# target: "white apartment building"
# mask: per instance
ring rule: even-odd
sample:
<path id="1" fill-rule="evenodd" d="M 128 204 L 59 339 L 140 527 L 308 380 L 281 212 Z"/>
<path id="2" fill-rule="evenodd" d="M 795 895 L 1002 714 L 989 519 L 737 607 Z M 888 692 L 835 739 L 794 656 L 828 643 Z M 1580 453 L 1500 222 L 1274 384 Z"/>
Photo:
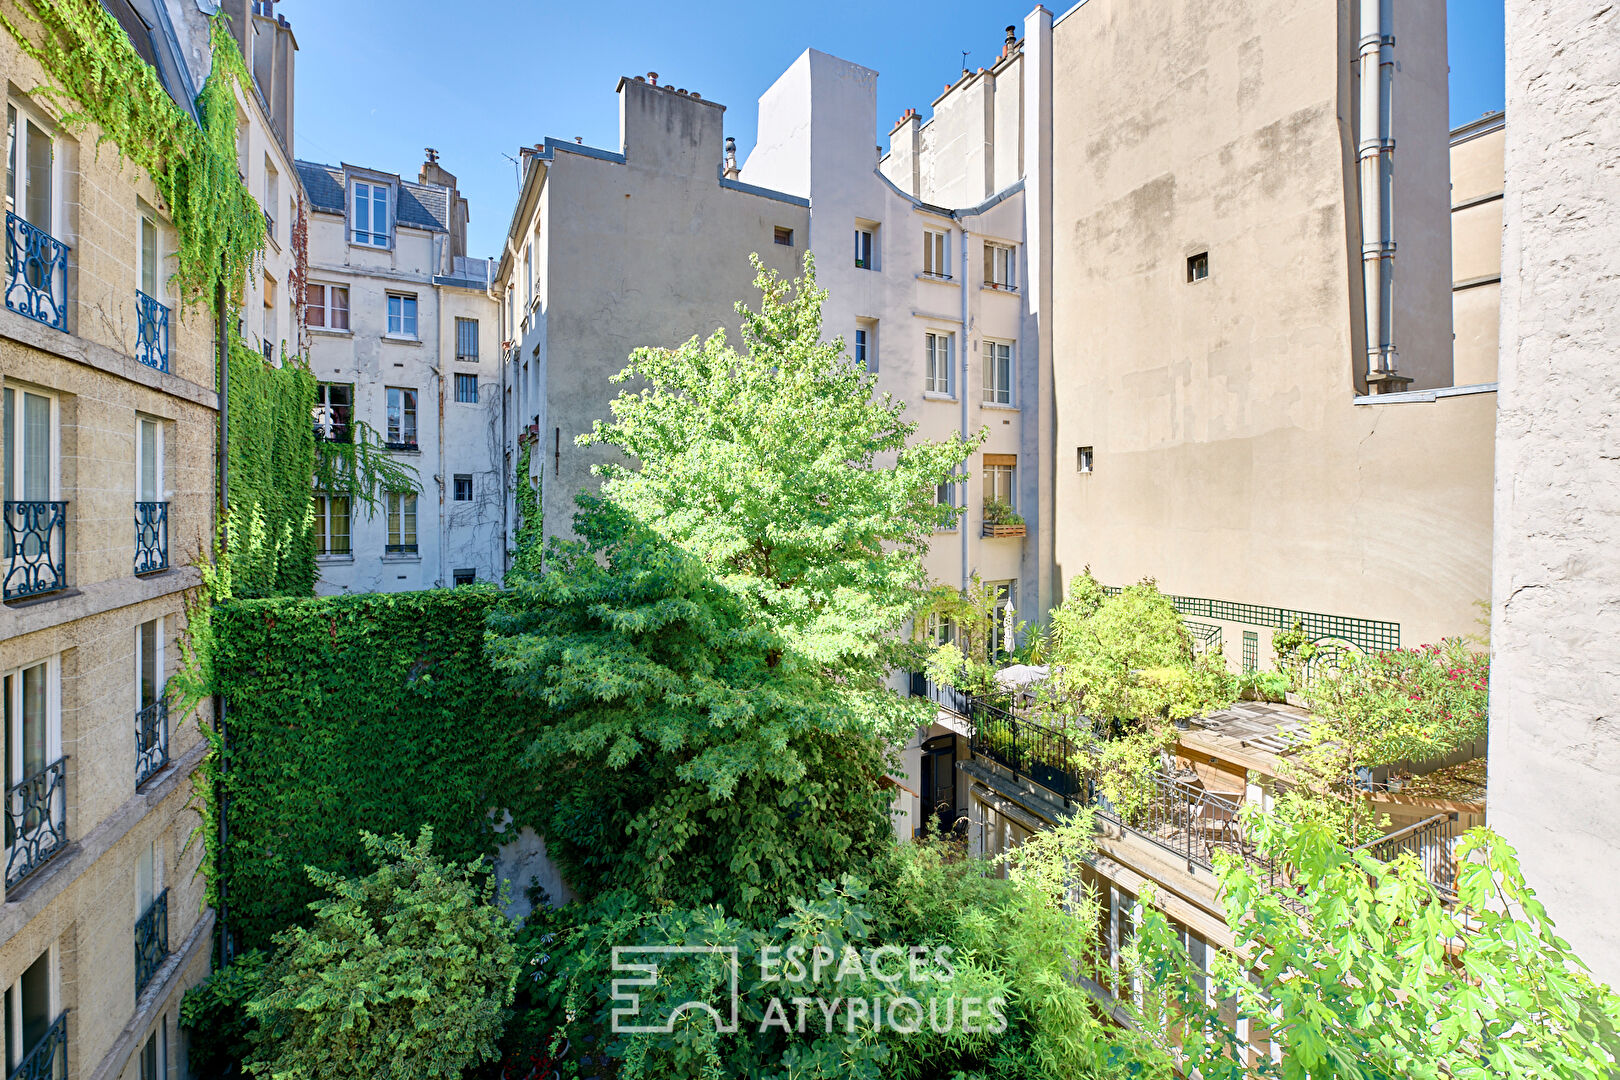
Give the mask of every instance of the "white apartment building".
<path id="1" fill-rule="evenodd" d="M 503 475 L 499 467 L 499 408 L 495 304 L 489 294 L 491 262 L 465 256 L 468 203 L 430 148 L 416 180 L 358 165 L 296 164 L 310 203 L 309 264 L 305 309 L 309 365 L 319 384 L 315 420 L 319 437 L 340 443 L 360 438 L 376 441 L 417 475 L 416 491 L 385 492 L 373 511 L 346 492 L 317 492 L 315 504 L 320 593 L 403 591 L 499 579 L 504 570 L 501 525 Z"/>

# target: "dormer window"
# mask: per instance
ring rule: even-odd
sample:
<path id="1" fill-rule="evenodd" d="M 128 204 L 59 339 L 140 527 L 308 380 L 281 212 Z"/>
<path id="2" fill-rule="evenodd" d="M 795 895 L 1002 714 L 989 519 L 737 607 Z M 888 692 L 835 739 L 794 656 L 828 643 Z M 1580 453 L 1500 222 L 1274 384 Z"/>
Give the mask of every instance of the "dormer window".
<path id="1" fill-rule="evenodd" d="M 389 185 L 366 181 L 355 181 L 352 186 L 352 207 L 351 224 L 354 243 L 367 246 L 388 247 L 390 235 L 389 200 Z"/>

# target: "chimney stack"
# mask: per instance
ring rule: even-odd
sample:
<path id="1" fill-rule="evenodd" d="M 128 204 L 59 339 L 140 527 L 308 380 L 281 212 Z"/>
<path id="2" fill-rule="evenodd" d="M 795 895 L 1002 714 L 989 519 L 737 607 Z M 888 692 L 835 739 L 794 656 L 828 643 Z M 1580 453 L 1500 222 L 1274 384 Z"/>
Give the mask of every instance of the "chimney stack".
<path id="1" fill-rule="evenodd" d="M 730 180 L 737 180 L 740 175 L 740 169 L 737 162 L 735 138 L 728 136 L 725 141 L 724 177 Z"/>
<path id="2" fill-rule="evenodd" d="M 1006 27 L 1004 47 L 1002 55 L 1006 56 L 1011 54 L 1016 43 L 1016 25 L 1010 25 Z"/>

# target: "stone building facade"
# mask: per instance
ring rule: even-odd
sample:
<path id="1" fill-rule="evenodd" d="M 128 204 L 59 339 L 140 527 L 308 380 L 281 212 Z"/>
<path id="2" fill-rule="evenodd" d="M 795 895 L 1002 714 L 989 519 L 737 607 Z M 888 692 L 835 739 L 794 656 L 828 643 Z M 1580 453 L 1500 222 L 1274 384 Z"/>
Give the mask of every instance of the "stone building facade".
<path id="1" fill-rule="evenodd" d="M 416 491 L 384 493 L 371 509 L 344 493 L 317 492 L 318 592 L 401 591 L 500 579 L 505 567 L 500 523 L 505 487 L 498 465 L 499 376 L 496 308 L 490 296 L 491 263 L 466 256 L 467 201 L 430 149 L 415 181 L 365 166 L 296 163 L 309 200 L 309 271 L 305 312 L 308 362 L 320 385 L 315 421 L 320 437 L 341 442 L 363 437 L 366 429 L 417 476 Z"/>
<path id="2" fill-rule="evenodd" d="M 1614 250 L 1620 230 L 1620 181 L 1613 166 L 1620 125 L 1620 18 L 1611 7 L 1508 0 L 1506 182 L 1496 470 L 1489 793 L 1493 826 L 1517 849 L 1528 882 L 1558 921 L 1558 930 L 1604 983 L 1620 983 L 1620 929 L 1614 918 L 1612 869 L 1617 851 L 1613 823 L 1620 818 L 1620 638 L 1615 631 L 1620 612 L 1620 429 L 1620 381 L 1615 380 L 1614 313 L 1620 309 L 1620 279 L 1614 274 Z"/>

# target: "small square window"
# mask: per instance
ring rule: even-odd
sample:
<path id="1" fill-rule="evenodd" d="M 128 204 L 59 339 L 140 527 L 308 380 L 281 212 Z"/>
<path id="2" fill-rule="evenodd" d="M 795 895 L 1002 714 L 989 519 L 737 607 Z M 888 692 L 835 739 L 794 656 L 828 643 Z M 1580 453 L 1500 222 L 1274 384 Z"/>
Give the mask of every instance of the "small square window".
<path id="1" fill-rule="evenodd" d="M 784 227 L 778 226 L 774 230 L 774 242 L 779 245 L 788 246 L 792 247 L 794 242 L 793 233 L 793 229 Z"/>
<path id="2" fill-rule="evenodd" d="M 479 324 L 477 319 L 456 317 L 456 360 L 477 361 L 479 354 Z"/>
<path id="3" fill-rule="evenodd" d="M 1081 473 L 1091 473 L 1093 469 L 1093 446 L 1082 446 L 1077 448 L 1077 471 Z"/>
<path id="4" fill-rule="evenodd" d="M 413 295 L 387 294 L 387 333 L 393 336 L 413 338 L 418 337 L 417 298 Z"/>
<path id="5" fill-rule="evenodd" d="M 1207 278 L 1209 273 L 1208 253 L 1206 252 L 1189 256 L 1187 262 L 1187 279 L 1189 283 L 1203 280 Z"/>
<path id="6" fill-rule="evenodd" d="M 473 498 L 473 477 L 469 474 L 456 474 L 453 478 L 453 501 L 462 502 L 470 502 Z"/>
<path id="7" fill-rule="evenodd" d="M 456 587 L 472 585 L 476 580 L 476 568 L 453 569 L 453 583 Z"/>
<path id="8" fill-rule="evenodd" d="M 471 374 L 457 373 L 455 377 L 455 400 L 459 403 L 478 403 L 478 380 L 476 375 Z"/>

